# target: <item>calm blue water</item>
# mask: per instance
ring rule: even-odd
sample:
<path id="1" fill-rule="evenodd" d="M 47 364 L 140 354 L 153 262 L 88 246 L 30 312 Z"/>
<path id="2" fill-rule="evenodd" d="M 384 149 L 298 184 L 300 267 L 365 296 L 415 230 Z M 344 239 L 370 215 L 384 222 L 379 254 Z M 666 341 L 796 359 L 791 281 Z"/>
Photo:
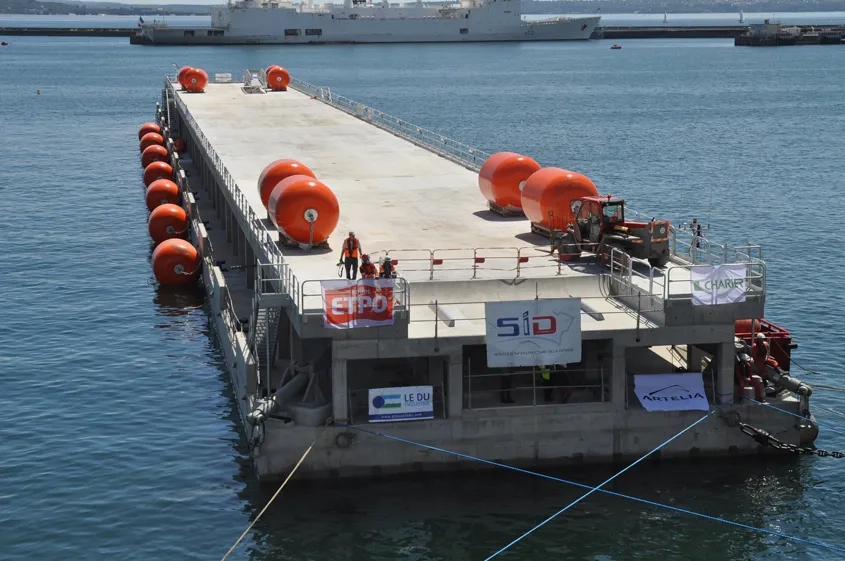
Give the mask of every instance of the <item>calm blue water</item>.
<path id="1" fill-rule="evenodd" d="M 21 27 L 114 27 L 136 28 L 139 16 L 40 16 L 0 14 L 0 26 Z M 815 25 L 845 25 L 845 12 L 790 12 L 770 13 L 745 11 L 744 16 L 745 24 L 760 23 L 765 19 L 790 25 L 796 24 Z M 682 14 L 667 14 L 667 26 L 726 26 L 739 25 L 739 10 L 735 13 Z M 663 25 L 664 13 L 646 14 L 606 14 L 596 12 L 601 18 L 602 25 L 615 26 L 656 26 Z M 172 16 L 162 17 L 144 16 L 145 22 L 161 21 L 173 26 L 210 25 L 210 17 L 202 16 Z M 549 18 L 554 15 L 525 15 L 528 20 Z M 575 14 L 571 17 L 583 16 L 586 14 Z"/>
<path id="2" fill-rule="evenodd" d="M 17 38 L 0 52 L 0 234 L 0 281 L 4 302 L 0 334 L 0 553 L 2 561 L 120 559 L 126 561 L 220 559 L 273 491 L 254 483 L 234 413 L 231 394 L 201 295 L 175 297 L 153 283 L 136 130 L 151 117 L 163 75 L 175 62 L 223 72 L 280 63 L 302 78 L 487 150 L 511 149 L 591 176 L 604 191 L 627 197 L 635 208 L 674 220 L 697 217 L 713 226 L 710 236 L 737 244 L 752 240 L 765 244 L 769 263 L 769 317 L 793 330 L 802 345 L 794 357 L 807 367 L 828 373 L 807 380 L 844 387 L 842 330 L 836 312 L 843 289 L 843 234 L 835 227 L 844 204 L 845 52 L 840 47 L 734 48 L 729 40 L 627 40 L 622 51 L 609 51 L 607 42 L 560 44 L 186 48 L 133 48 L 125 38 Z M 505 472 L 490 475 L 313 487 L 294 479 L 232 560 L 481 560 L 581 494 L 580 490 Z M 612 489 L 844 547 L 841 501 L 845 460 L 802 456 L 791 461 L 637 466 Z M 844 556 L 596 493 L 525 540 L 501 559 L 655 560 L 774 559 L 829 560 Z M 817 406 L 845 410 L 842 396 L 819 390 L 813 397 L 819 419 L 841 427 L 845 422 Z M 845 438 L 823 428 L 818 446 L 845 451 Z M 608 475 L 595 470 L 567 476 L 595 485 Z"/>

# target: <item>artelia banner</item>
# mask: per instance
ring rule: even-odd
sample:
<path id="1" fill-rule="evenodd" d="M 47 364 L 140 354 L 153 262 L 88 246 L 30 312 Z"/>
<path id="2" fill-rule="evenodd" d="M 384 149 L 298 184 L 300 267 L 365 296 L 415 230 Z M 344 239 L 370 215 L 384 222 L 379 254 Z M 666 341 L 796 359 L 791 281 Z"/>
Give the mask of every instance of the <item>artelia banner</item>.
<path id="1" fill-rule="evenodd" d="M 487 350 L 487 367 L 510 367 L 578 363 L 581 359 L 581 319 L 580 298 L 544 299 L 508 302 L 486 302 L 485 307 Z"/>
<path id="2" fill-rule="evenodd" d="M 681 373 L 679 374 L 648 374 L 634 375 L 635 387 L 635 392 L 640 402 L 647 411 L 662 411 L 709 410 L 709 406 L 704 389 L 702 373 Z"/>
<path id="3" fill-rule="evenodd" d="M 433 419 L 433 386 L 415 386 L 414 387 L 380 388 L 369 390 L 369 422 L 405 421 L 410 420 Z"/>
<path id="4" fill-rule="evenodd" d="M 728 304 L 745 302 L 746 298 L 748 270 L 747 264 L 723 264 L 715 266 L 695 266 L 691 268 L 691 292 L 693 305 L 711 305 Z"/>
<path id="5" fill-rule="evenodd" d="M 392 325 L 394 321 L 393 314 L 395 281 L 391 279 L 363 279 L 356 281 L 345 280 L 331 281 L 322 281 L 321 285 L 325 327 L 341 329 Z"/>

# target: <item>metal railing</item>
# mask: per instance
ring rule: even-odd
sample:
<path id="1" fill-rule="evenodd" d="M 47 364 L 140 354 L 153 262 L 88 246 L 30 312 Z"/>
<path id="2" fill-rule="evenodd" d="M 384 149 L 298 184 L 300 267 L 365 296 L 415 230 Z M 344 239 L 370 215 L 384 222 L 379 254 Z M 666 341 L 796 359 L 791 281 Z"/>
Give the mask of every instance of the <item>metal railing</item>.
<path id="1" fill-rule="evenodd" d="M 540 381 L 540 370 L 520 370 L 512 372 L 497 372 L 474 374 L 470 370 L 463 376 L 466 401 L 465 408 L 469 410 L 496 408 L 511 406 L 530 406 L 559 405 L 563 403 L 603 403 L 609 401 L 609 385 L 605 383 L 605 373 L 603 369 L 551 369 L 551 379 L 565 375 L 570 381 L 582 378 L 587 382 L 597 378 L 598 383 L 572 383 L 562 384 Z M 503 402 L 501 398 L 509 395 L 514 403 Z M 498 381 L 495 388 L 489 387 L 494 379 Z M 547 393 L 552 394 L 551 399 L 547 400 Z M 530 399 L 522 399 L 530 393 Z M 526 384 L 530 378 L 530 385 Z"/>
<path id="2" fill-rule="evenodd" d="M 223 191 L 257 256 L 265 268 L 261 287 L 272 286 L 273 292 L 288 294 L 297 311 L 318 309 L 306 303 L 301 284 L 286 262 L 274 238 L 279 233 L 269 231 L 252 208 L 245 196 L 177 93 L 176 75 L 168 75 L 165 81 L 167 97 L 178 107 L 186 125 L 206 154 L 213 172 L 225 187 Z M 480 272 L 493 271 L 511 273 L 518 278 L 525 269 L 544 268 L 556 275 L 562 274 L 565 263 L 550 253 L 539 253 L 536 247 L 513 247 L 509 248 L 493 248 L 385 250 L 371 255 L 389 255 L 396 263 L 400 272 L 416 272 L 433 281 L 441 271 L 467 270 L 469 279 L 478 278 Z M 291 77 L 292 88 L 449 159 L 471 170 L 478 171 L 490 154 L 333 93 L 329 88 L 321 87 Z M 687 230 L 671 227 L 670 232 L 670 253 L 680 264 L 671 268 L 689 269 L 691 265 L 703 264 L 714 265 L 730 262 L 727 246 L 714 243 Z M 647 290 L 656 306 L 660 299 L 669 297 L 670 290 L 663 271 L 646 264 L 634 266 L 630 259 L 622 269 L 622 260 L 612 259 L 610 276 L 632 293 L 638 290 Z M 736 249 L 734 261 L 750 263 L 749 281 L 761 290 L 765 290 L 765 265 L 757 245 Z M 641 221 L 651 221 L 649 217 L 631 209 L 625 211 Z M 403 279 L 405 298 L 407 303 L 407 281 Z M 403 263 L 411 263 L 410 267 L 403 267 Z"/>
<path id="3" fill-rule="evenodd" d="M 308 280 L 301 283 L 298 295 L 297 307 L 302 315 L 323 315 L 324 309 L 321 283 L 328 279 L 320 280 Z M 409 282 L 404 277 L 397 277 L 393 279 L 394 281 L 394 312 L 408 310 L 410 302 Z M 307 290 L 310 288 L 314 288 L 314 290 Z M 331 279 L 336 281 L 339 279 Z"/>
<path id="4" fill-rule="evenodd" d="M 473 171 L 478 171 L 491 154 L 413 124 L 363 104 L 333 93 L 329 88 L 317 86 L 292 77 L 290 84 L 292 88 L 341 110 L 453 161 Z"/>

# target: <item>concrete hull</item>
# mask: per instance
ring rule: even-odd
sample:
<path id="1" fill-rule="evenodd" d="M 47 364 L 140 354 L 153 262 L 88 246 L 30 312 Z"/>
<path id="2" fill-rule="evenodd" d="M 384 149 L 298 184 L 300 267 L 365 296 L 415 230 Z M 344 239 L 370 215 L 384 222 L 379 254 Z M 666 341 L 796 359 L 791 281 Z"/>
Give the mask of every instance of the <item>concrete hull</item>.
<path id="1" fill-rule="evenodd" d="M 621 318 L 613 321 L 616 328 L 583 332 L 589 356 L 584 368 L 602 369 L 601 390 L 593 402 L 507 407 L 476 403 L 473 378 L 465 346 L 485 344 L 483 336 L 471 333 L 430 336 L 405 327 L 404 334 L 363 330 L 332 341 L 321 329 L 321 322 L 285 313 L 279 320 L 277 363 L 330 353 L 328 370 L 335 421 L 324 429 L 270 416 L 263 425 L 263 434 L 253 449 L 254 466 L 261 480 L 285 478 L 315 437 L 320 436 L 307 460 L 299 467 L 298 476 L 320 479 L 490 467 L 483 463 L 428 448 L 434 447 L 487 460 L 528 467 L 589 463 L 612 463 L 641 457 L 706 414 L 702 411 L 648 412 L 637 405 L 630 374 L 671 372 L 669 363 L 642 371 L 643 361 L 625 352 L 692 339 L 710 354 L 718 372 L 709 378 L 708 402 L 721 403 L 719 411 L 666 446 L 659 453 L 664 458 L 750 454 L 770 451 L 739 430 L 733 418 L 765 430 L 781 441 L 802 446 L 812 443 L 819 432 L 815 423 L 751 403 L 732 404 L 733 376 L 733 318 L 703 317 L 695 319 L 708 327 L 672 325 L 668 306 L 649 328 L 645 318 L 628 327 Z M 250 347 L 250 337 L 242 327 L 243 320 L 256 312 L 253 295 L 257 242 L 241 224 L 234 181 L 221 176 L 219 161 L 182 101 L 169 106 L 170 124 L 186 142 L 189 157 L 172 163 L 187 176 L 180 181 L 192 219 L 193 236 L 206 259 L 202 280 L 208 294 L 211 314 L 233 384 L 241 420 L 249 437 L 256 432 L 248 417 L 262 391 L 262 378 L 273 379 L 273 366 L 257 371 L 256 363 L 273 364 L 260 347 Z M 391 357 L 428 358 L 428 381 L 446 394 L 436 419 L 410 422 L 365 423 L 352 411 L 350 393 L 366 389 L 348 383 L 362 374 L 360 365 Z M 592 298 L 595 306 L 608 301 L 624 308 L 623 296 L 588 296 L 590 286 L 599 282 L 599 276 L 552 277 L 525 284 L 477 279 L 468 282 L 415 283 L 410 305 L 418 300 L 416 315 L 429 299 L 456 300 L 473 288 L 494 300 L 519 300 L 557 287 Z M 799 400 L 783 394 L 768 403 L 798 415 Z M 211 95 L 190 97 L 197 115 L 202 115 L 199 104 L 218 105 Z M 311 99 L 310 118 L 330 116 L 325 106 Z M 276 103 L 268 96 L 236 97 L 239 103 Z M 344 118 L 360 134 L 376 129 L 370 124 Z M 682 302 L 681 296 L 667 286 L 668 302 Z M 224 272 L 215 262 L 247 267 Z M 473 179 L 471 173 L 455 171 L 461 181 Z M 303 311 L 308 307 L 308 295 L 299 296 Z M 498 392 L 498 387 L 476 388 L 476 392 Z M 402 442 L 372 433 L 378 432 L 410 442 Z M 432 155 L 419 147 L 419 159 Z M 279 377 L 263 387 L 277 388 Z M 410 154 L 401 169 L 411 169 Z M 394 146 L 408 141 L 390 137 Z M 468 310 L 468 318 L 480 312 Z"/>

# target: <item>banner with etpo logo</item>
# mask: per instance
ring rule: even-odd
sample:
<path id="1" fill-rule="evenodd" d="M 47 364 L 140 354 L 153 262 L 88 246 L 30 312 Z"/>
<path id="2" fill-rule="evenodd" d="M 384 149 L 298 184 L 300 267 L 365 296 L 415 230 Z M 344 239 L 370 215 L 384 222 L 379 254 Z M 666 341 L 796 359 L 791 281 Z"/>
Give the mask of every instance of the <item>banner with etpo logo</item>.
<path id="1" fill-rule="evenodd" d="M 692 303 L 697 306 L 729 304 L 745 302 L 746 298 L 748 270 L 748 264 L 724 264 L 715 266 L 695 266 L 690 269 Z"/>
<path id="2" fill-rule="evenodd" d="M 640 402 L 647 411 L 662 411 L 709 410 L 709 404 L 704 390 L 703 375 L 699 373 L 681 373 L 677 374 L 642 374 L 634 375 L 635 393 Z"/>
<path id="3" fill-rule="evenodd" d="M 581 362 L 581 304 L 578 298 L 562 299 L 543 299 L 507 302 L 486 302 L 485 307 L 487 349 L 487 367 L 535 366 L 558 364 L 562 365 Z"/>
<path id="4" fill-rule="evenodd" d="M 393 325 L 394 291 L 395 283 L 393 279 L 362 279 L 357 281 L 346 280 L 330 281 L 321 281 L 322 298 L 324 314 L 324 327 L 329 328 L 342 329 Z"/>

